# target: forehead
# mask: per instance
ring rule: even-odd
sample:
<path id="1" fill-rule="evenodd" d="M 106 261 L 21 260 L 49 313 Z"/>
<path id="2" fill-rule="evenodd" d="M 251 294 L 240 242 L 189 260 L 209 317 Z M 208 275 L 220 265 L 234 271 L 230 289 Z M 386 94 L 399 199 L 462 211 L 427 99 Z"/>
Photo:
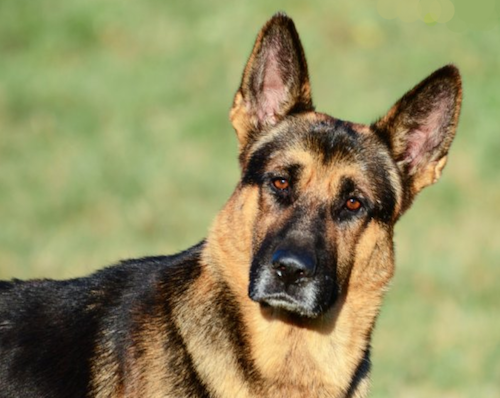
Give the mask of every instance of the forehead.
<path id="1" fill-rule="evenodd" d="M 321 115 L 321 117 L 304 118 L 304 117 L 291 118 L 266 135 L 260 140 L 255 143 L 250 155 L 247 170 L 257 172 L 276 167 L 283 167 L 294 164 L 305 167 L 309 167 L 335 171 L 339 171 L 339 167 L 358 169 L 361 174 L 385 168 L 391 168 L 392 164 L 387 148 L 370 132 L 368 127 L 347 122 Z"/>

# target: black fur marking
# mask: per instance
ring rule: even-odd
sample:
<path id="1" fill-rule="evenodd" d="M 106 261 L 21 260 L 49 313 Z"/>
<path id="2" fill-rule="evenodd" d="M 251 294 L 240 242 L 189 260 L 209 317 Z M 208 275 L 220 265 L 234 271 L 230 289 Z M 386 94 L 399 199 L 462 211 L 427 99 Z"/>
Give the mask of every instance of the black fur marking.
<path id="1" fill-rule="evenodd" d="M 267 164 L 269 160 L 272 153 L 277 150 L 278 146 L 278 142 L 273 141 L 264 145 L 258 149 L 252 154 L 248 163 L 243 172 L 243 176 L 241 182 L 244 185 L 262 185 L 263 181 L 263 177 L 265 170 Z"/>
<path id="2" fill-rule="evenodd" d="M 296 309 L 296 314 L 316 317 L 330 308 L 337 298 L 339 293 L 336 274 L 336 254 L 334 249 L 327 246 L 325 239 L 325 231 L 326 225 L 325 218 L 327 213 L 326 208 L 320 208 L 318 212 L 309 212 L 306 208 L 298 206 L 286 223 L 276 230 L 269 231 L 257 249 L 254 255 L 250 271 L 250 278 L 249 295 L 254 300 L 259 301 L 263 295 L 283 292 L 292 297 L 299 305 Z M 317 266 L 315 275 L 301 284 L 286 284 L 271 270 L 272 256 L 278 250 L 291 249 L 296 250 L 302 250 L 314 254 Z"/>
<path id="3" fill-rule="evenodd" d="M 354 161 L 361 148 L 359 134 L 350 128 L 348 124 L 340 120 L 331 118 L 331 120 L 322 122 L 317 124 L 306 134 L 305 139 L 310 149 L 321 155 L 324 163 L 329 165 L 334 159 L 339 160 Z"/>
<path id="4" fill-rule="evenodd" d="M 88 280 L 80 280 L 75 283 L 50 281 L 36 281 L 29 283 L 14 282 L 10 285 L 4 282 L 0 297 L 0 384 L 2 388 L 0 396 L 12 398 L 19 397 L 84 397 L 90 378 L 90 360 L 93 350 L 92 336 L 97 332 L 101 310 L 85 318 L 77 316 L 71 317 L 70 314 L 84 312 Z"/>
<path id="5" fill-rule="evenodd" d="M 365 352 L 363 357 L 359 363 L 357 367 L 351 382 L 350 386 L 346 395 L 346 398 L 353 398 L 356 391 L 360 383 L 369 376 L 371 368 L 370 352 L 371 350 L 369 345 L 365 351 Z"/>
<path id="6" fill-rule="evenodd" d="M 236 356 L 238 365 L 243 376 L 243 380 L 247 380 L 249 386 L 255 388 L 259 386 L 261 381 L 261 377 L 252 360 L 252 356 L 247 334 L 246 329 L 243 323 L 240 309 L 237 305 L 237 301 L 224 281 L 220 280 L 218 285 L 216 295 L 218 298 L 215 309 L 213 310 L 217 312 L 216 316 L 220 318 L 225 327 L 224 328 L 228 335 L 227 336 L 233 347 L 233 352 Z"/>
<path id="7" fill-rule="evenodd" d="M 302 165 L 298 164 L 294 164 L 286 166 L 285 170 L 291 181 L 294 182 L 298 181 L 303 168 Z"/>
<path id="8" fill-rule="evenodd" d="M 311 233 L 315 235 L 314 243 L 316 258 L 320 272 L 321 281 L 320 285 L 322 298 L 319 301 L 319 306 L 320 312 L 326 312 L 336 301 L 340 293 L 340 287 L 337 275 L 337 266 L 338 268 L 336 246 L 328 246 L 325 240 L 326 232 L 326 219 L 328 211 L 326 206 L 321 206 L 317 211 L 315 218 L 312 220 L 310 225 Z"/>
<path id="9" fill-rule="evenodd" d="M 384 223 L 388 223 L 392 222 L 396 205 L 396 195 L 395 188 L 393 185 L 385 168 L 379 166 L 382 160 L 371 159 L 369 166 L 371 177 L 371 184 L 376 194 L 375 202 L 373 206 L 373 217 L 378 220 Z"/>

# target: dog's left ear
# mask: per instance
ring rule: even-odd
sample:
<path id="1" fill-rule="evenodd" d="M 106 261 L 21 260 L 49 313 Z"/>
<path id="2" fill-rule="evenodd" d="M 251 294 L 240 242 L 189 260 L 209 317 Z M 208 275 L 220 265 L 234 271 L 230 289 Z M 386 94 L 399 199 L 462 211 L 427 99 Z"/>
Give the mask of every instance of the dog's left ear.
<path id="1" fill-rule="evenodd" d="M 403 180 L 404 192 L 403 211 L 409 207 L 416 194 L 425 187 L 434 183 L 438 180 L 446 163 L 448 151 L 455 135 L 461 104 L 462 96 L 461 79 L 458 69 L 452 65 L 448 65 L 436 71 L 401 98 L 390 110 L 387 114 L 373 125 L 375 132 L 389 145 L 392 155 L 400 170 Z"/>
<path id="2" fill-rule="evenodd" d="M 313 109 L 307 65 L 302 46 L 299 37 L 292 20 L 283 13 L 278 13 L 269 20 L 261 30 L 257 38 L 252 52 L 244 70 L 240 87 L 236 94 L 230 114 L 230 119 L 237 134 L 241 153 L 260 135 L 289 114 Z"/>

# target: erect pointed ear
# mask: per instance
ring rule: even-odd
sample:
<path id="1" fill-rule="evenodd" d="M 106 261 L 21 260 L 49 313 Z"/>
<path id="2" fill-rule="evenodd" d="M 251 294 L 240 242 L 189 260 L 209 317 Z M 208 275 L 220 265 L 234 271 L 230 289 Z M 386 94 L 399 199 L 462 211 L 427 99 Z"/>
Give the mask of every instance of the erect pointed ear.
<path id="1" fill-rule="evenodd" d="M 446 163 L 448 151 L 455 135 L 461 106 L 462 94 L 461 78 L 458 69 L 452 65 L 448 65 L 436 71 L 403 96 L 390 110 L 387 114 L 372 126 L 377 133 L 389 146 L 403 178 L 404 194 L 403 210 L 408 208 L 416 194 L 423 188 L 436 182 L 439 178 Z"/>
<path id="2" fill-rule="evenodd" d="M 292 20 L 282 13 L 278 13 L 269 20 L 261 30 L 257 38 L 252 52 L 244 70 L 240 87 L 236 94 L 230 114 L 230 119 L 237 133 L 241 151 L 257 138 L 259 134 L 277 123 L 288 114 L 309 110 L 313 109 L 306 61 L 299 37 Z"/>

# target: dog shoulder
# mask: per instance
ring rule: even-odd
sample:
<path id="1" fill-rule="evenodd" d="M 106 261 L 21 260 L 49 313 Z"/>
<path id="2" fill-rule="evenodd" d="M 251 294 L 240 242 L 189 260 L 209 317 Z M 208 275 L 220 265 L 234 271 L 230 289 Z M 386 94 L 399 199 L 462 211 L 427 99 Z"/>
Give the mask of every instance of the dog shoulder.
<path id="1" fill-rule="evenodd" d="M 126 366 L 119 359 L 122 353 L 135 344 L 134 333 L 140 331 L 152 320 L 164 315 L 169 301 L 176 299 L 175 295 L 182 295 L 183 285 L 189 284 L 199 276 L 199 258 L 200 244 L 186 251 L 173 256 L 150 257 L 123 261 L 86 277 L 67 280 L 40 280 L 22 281 L 16 280 L 0 282 L 0 385 L 9 384 L 7 396 L 45 396 L 77 396 L 87 389 L 92 379 L 93 367 L 103 359 L 98 357 L 105 351 L 118 367 Z"/>

